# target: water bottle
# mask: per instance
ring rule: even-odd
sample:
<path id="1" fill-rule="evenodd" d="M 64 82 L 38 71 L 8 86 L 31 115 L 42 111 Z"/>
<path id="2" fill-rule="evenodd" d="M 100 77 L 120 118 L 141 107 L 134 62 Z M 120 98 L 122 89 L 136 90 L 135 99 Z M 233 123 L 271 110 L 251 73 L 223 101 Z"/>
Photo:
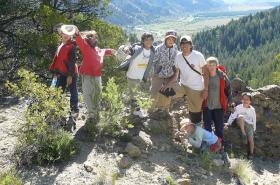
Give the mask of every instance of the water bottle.
<path id="1" fill-rule="evenodd" d="M 52 88 L 56 87 L 57 81 L 57 77 L 54 77 L 52 80 L 51 86 Z"/>

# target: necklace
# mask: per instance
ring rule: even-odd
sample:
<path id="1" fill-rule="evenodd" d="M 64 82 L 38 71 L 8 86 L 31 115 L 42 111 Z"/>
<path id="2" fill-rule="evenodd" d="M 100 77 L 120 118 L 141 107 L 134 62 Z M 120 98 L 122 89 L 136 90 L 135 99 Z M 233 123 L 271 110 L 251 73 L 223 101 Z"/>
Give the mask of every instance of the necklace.
<path id="1" fill-rule="evenodd" d="M 148 52 L 148 54 L 145 54 L 145 49 L 143 49 L 142 55 L 143 53 L 143 58 L 149 58 L 150 56 L 150 52 L 149 51 L 151 50 L 147 50 Z"/>

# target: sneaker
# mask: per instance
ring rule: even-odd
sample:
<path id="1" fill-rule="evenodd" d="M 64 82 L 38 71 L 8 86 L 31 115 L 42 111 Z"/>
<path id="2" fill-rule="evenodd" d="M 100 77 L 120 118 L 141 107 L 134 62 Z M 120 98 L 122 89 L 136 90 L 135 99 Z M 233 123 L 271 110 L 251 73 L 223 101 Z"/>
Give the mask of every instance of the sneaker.
<path id="1" fill-rule="evenodd" d="M 247 144 L 247 136 L 243 134 L 242 135 L 242 140 L 243 144 Z"/>
<path id="2" fill-rule="evenodd" d="M 140 109 L 136 109 L 133 113 L 133 115 L 138 116 L 141 118 L 143 118 L 147 117 L 146 113 L 144 111 Z"/>

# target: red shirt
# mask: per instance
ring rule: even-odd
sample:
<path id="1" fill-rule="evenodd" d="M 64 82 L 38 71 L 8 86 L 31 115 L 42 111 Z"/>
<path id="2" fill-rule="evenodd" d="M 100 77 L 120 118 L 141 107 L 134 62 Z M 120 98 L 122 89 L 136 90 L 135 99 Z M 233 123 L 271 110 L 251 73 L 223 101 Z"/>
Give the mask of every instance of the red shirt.
<path id="1" fill-rule="evenodd" d="M 76 50 L 75 46 L 73 42 L 69 41 L 61 47 L 61 48 L 58 52 L 54 57 L 53 62 L 49 68 L 49 69 L 52 73 L 65 75 L 66 76 L 71 76 L 78 73 L 78 69 L 76 63 Z"/>
<path id="2" fill-rule="evenodd" d="M 76 37 L 76 42 L 80 49 L 82 53 L 83 57 L 83 59 L 79 69 L 79 72 L 82 74 L 90 76 L 101 76 L 102 74 L 101 69 L 102 71 L 103 64 L 103 60 L 104 56 L 112 56 L 112 54 L 111 49 L 101 49 L 97 47 L 93 48 L 88 44 L 86 40 L 82 38 L 80 34 L 79 33 Z"/>

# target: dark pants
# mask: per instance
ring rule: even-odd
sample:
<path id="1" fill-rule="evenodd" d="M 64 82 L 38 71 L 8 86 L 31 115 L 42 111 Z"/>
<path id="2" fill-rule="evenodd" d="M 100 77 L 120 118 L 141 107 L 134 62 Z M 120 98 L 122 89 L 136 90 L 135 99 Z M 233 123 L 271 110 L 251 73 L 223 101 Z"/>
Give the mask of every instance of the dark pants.
<path id="1" fill-rule="evenodd" d="M 70 92 L 71 97 L 70 98 L 70 105 L 71 111 L 79 112 L 78 103 L 78 98 L 77 81 L 77 75 L 74 75 L 72 78 L 72 82 L 70 86 L 68 88 Z M 67 76 L 61 75 L 60 75 L 57 80 L 56 88 L 57 87 L 61 87 L 63 91 L 64 92 L 65 92 L 67 83 Z"/>
<path id="2" fill-rule="evenodd" d="M 209 131 L 212 132 L 212 123 L 214 122 L 215 129 L 215 133 L 219 138 L 223 139 L 224 121 L 224 113 L 223 109 L 218 109 L 210 110 L 206 107 L 204 111 L 203 110 L 203 114 L 204 128 Z"/>

